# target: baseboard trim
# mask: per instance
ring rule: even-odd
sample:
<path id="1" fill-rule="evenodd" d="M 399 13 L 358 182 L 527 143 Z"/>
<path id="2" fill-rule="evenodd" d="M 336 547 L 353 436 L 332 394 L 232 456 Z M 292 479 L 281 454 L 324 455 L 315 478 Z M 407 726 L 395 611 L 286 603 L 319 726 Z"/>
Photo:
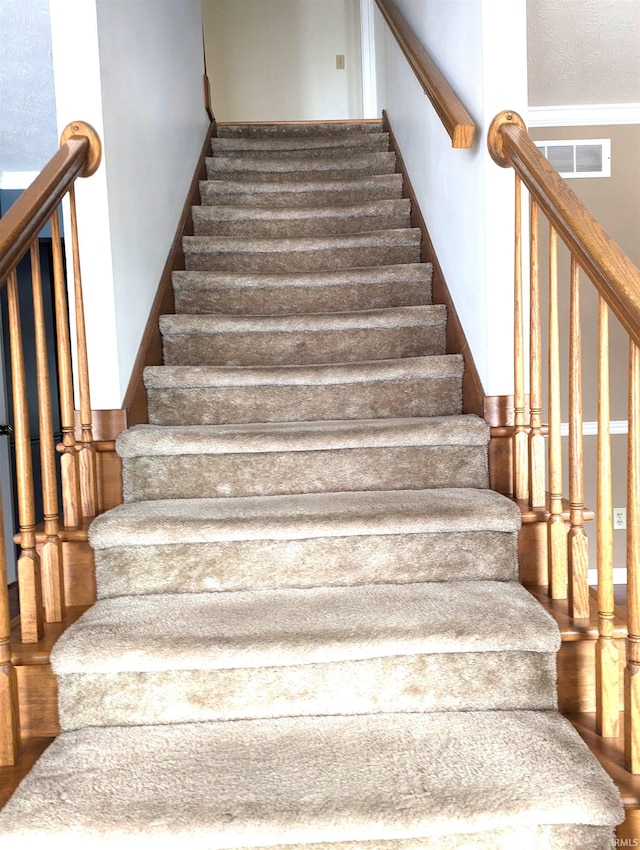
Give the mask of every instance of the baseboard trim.
<path id="1" fill-rule="evenodd" d="M 209 125 L 194 174 L 178 224 L 174 238 L 161 277 L 156 295 L 148 319 L 123 403 L 127 426 L 148 422 L 147 395 L 143 379 L 144 367 L 151 365 L 160 365 L 162 361 L 162 341 L 158 323 L 160 315 L 175 312 L 171 278 L 173 271 L 184 269 L 183 237 L 193 235 L 193 227 L 191 208 L 199 202 L 199 181 L 206 178 L 205 158 L 209 153 L 211 138 L 216 136 L 217 126 L 214 120 Z"/>
<path id="2" fill-rule="evenodd" d="M 382 118 L 384 131 L 389 133 L 391 151 L 396 153 L 396 171 L 403 175 L 403 196 L 411 201 L 411 225 L 420 229 L 422 235 L 421 252 L 421 261 L 432 263 L 433 269 L 432 297 L 434 303 L 446 305 L 448 315 L 446 344 L 448 353 L 462 354 L 464 361 L 463 394 L 463 411 L 484 417 L 484 390 L 458 315 L 418 202 L 399 147 L 391 126 L 387 113 L 383 109 Z"/>

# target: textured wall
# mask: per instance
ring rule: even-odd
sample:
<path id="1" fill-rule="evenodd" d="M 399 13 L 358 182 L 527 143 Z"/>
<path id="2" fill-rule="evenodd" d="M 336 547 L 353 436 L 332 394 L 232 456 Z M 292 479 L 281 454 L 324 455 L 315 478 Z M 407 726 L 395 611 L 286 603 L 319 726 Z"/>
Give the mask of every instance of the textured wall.
<path id="1" fill-rule="evenodd" d="M 530 106 L 548 106 L 577 104 L 640 103 L 640 0 L 527 0 L 528 36 L 529 100 Z"/>
<path id="2" fill-rule="evenodd" d="M 38 171 L 57 149 L 56 118 L 48 0 L 0 0 L 0 172 L 15 171 Z"/>

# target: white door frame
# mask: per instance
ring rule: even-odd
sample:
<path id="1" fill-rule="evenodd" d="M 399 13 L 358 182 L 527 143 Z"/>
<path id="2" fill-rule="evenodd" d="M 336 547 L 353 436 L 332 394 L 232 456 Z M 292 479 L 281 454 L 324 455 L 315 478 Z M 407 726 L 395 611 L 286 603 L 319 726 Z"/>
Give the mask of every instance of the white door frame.
<path id="1" fill-rule="evenodd" d="M 374 0 L 360 0 L 361 55 L 362 59 L 362 92 L 363 118 L 379 118 L 377 110 L 376 54 L 375 43 L 374 8 L 375 4 Z"/>

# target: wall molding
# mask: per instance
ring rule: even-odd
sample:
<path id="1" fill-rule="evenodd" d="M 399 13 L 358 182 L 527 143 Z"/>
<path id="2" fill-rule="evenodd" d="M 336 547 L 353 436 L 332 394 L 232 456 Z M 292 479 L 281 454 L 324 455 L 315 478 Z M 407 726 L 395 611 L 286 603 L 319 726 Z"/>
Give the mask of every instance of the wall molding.
<path id="1" fill-rule="evenodd" d="M 624 103 L 620 104 L 568 105 L 541 107 L 529 107 L 527 123 L 528 127 L 550 127 L 620 125 L 640 124 L 640 103 Z"/>
<path id="2" fill-rule="evenodd" d="M 374 11 L 374 0 L 360 0 L 360 10 L 362 82 L 363 118 L 377 118 L 377 90 L 376 67 Z"/>
<path id="3" fill-rule="evenodd" d="M 628 435 L 628 420 L 610 420 L 610 436 L 623 435 Z M 598 421 L 584 421 L 582 432 L 583 436 L 597 436 L 598 432 Z M 568 438 L 569 432 L 569 423 L 564 421 L 561 425 L 561 435 Z"/>

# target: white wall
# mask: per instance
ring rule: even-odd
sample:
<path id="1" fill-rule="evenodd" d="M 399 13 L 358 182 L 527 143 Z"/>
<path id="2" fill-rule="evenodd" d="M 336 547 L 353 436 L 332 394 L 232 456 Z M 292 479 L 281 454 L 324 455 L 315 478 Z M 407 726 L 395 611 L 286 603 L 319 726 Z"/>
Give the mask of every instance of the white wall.
<path id="1" fill-rule="evenodd" d="M 307 120 L 358 118 L 362 113 L 359 0 L 203 0 L 202 4 L 207 60 L 207 69 L 211 84 L 213 109 L 218 121 Z M 336 70 L 336 54 L 345 54 L 345 70 Z"/>
<path id="2" fill-rule="evenodd" d="M 84 283 L 92 399 L 93 408 L 120 408 L 151 307 L 208 125 L 202 93 L 203 56 L 200 0 L 50 0 L 58 130 L 74 119 L 86 120 L 98 130 L 103 142 L 103 163 L 93 178 L 79 181 L 77 191 L 82 270 Z"/>
<path id="3" fill-rule="evenodd" d="M 124 396 L 158 284 L 177 226 L 209 122 L 204 107 L 202 80 L 204 66 L 200 0 L 98 0 L 97 14 L 104 125 L 105 158 L 112 253 L 115 312 L 118 346 L 120 402 Z"/>
<path id="4" fill-rule="evenodd" d="M 396 0 L 399 7 L 478 125 L 472 150 L 452 150 L 450 140 L 387 27 L 380 53 L 386 86 L 384 102 L 477 367 L 487 395 L 511 393 L 513 380 L 511 367 L 513 282 L 513 173 L 495 166 L 486 149 L 486 134 L 491 120 L 497 112 L 511 108 L 525 115 L 527 103 L 525 0 Z"/>

